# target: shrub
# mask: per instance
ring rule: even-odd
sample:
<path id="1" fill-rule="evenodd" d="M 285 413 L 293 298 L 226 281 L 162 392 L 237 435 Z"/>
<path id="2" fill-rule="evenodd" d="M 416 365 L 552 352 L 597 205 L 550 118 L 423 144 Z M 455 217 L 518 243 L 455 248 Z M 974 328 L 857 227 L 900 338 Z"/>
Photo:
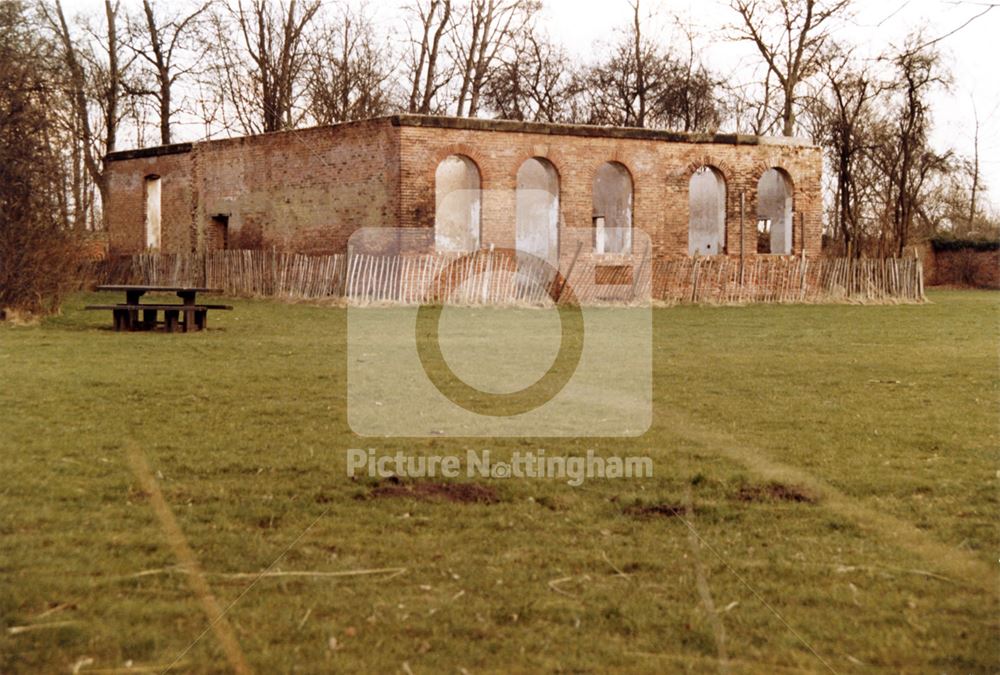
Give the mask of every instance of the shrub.
<path id="1" fill-rule="evenodd" d="M 62 170 L 58 155 L 49 140 L 54 134 L 54 123 L 47 100 L 48 82 L 44 63 L 38 54 L 36 40 L 27 28 L 22 3 L 0 3 L 0 314 L 23 315 L 42 314 L 56 311 L 65 293 L 77 287 L 82 249 L 77 235 L 62 226 L 57 180 Z"/>
<path id="2" fill-rule="evenodd" d="M 959 238 L 943 236 L 939 236 L 930 240 L 932 247 L 936 252 L 941 251 L 959 251 L 963 250 L 978 251 L 992 251 L 1000 249 L 1000 240 Z"/>

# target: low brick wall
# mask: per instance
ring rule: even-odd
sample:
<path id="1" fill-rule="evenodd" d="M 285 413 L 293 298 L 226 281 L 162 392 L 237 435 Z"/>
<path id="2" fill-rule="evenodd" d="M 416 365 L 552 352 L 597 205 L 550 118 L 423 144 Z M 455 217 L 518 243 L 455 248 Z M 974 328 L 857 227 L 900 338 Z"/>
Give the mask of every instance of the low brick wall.
<path id="1" fill-rule="evenodd" d="M 929 285 L 940 285 L 961 286 L 994 289 L 1000 289 L 1000 250 L 976 250 L 972 248 L 966 248 L 943 250 L 936 250 L 932 247 L 928 247 L 924 260 Z"/>

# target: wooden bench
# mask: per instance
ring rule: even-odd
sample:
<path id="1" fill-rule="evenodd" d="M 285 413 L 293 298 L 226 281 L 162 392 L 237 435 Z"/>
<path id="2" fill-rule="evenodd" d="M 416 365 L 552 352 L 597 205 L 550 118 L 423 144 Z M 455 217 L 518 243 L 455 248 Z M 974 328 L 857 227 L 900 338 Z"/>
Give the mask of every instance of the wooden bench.
<path id="1" fill-rule="evenodd" d="M 179 328 L 184 332 L 203 330 L 207 327 L 207 314 L 209 310 L 233 310 L 232 306 L 217 304 L 160 304 L 150 303 L 144 304 L 87 305 L 85 310 L 112 310 L 114 331 L 128 331 L 151 330 L 161 323 L 164 325 L 166 332 L 176 332 Z M 161 310 L 164 315 L 164 321 L 159 323 L 156 316 Z M 141 311 L 142 319 L 138 318 Z"/>

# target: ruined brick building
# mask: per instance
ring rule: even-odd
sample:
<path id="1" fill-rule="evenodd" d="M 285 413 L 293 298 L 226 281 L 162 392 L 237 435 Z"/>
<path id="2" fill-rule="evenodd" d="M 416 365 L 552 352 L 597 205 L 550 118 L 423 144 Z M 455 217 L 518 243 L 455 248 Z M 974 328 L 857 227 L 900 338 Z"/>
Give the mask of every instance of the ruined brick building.
<path id="1" fill-rule="evenodd" d="M 660 259 L 692 255 L 819 254 L 821 242 L 821 149 L 800 141 L 737 135 L 686 134 L 655 130 L 408 115 L 399 115 L 325 127 L 111 153 L 106 159 L 111 193 L 106 212 L 112 253 L 202 251 L 226 248 L 271 248 L 308 253 L 344 252 L 350 235 L 359 227 L 434 227 L 437 250 L 466 251 L 492 246 L 527 250 L 551 261 L 560 257 L 560 232 L 569 227 L 593 227 L 594 254 L 630 254 L 632 227 L 649 234 L 653 257 Z"/>

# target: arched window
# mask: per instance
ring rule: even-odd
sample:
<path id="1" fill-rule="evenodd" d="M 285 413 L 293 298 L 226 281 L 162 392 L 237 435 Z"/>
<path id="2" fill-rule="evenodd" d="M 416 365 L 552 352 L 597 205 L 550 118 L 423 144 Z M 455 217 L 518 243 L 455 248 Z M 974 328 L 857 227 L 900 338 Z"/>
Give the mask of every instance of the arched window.
<path id="1" fill-rule="evenodd" d="M 793 190 L 791 180 L 787 173 L 780 169 L 772 168 L 765 172 L 758 181 L 757 204 L 757 253 L 788 254 L 792 253 L 792 222 Z"/>
<path id="2" fill-rule="evenodd" d="M 715 168 L 708 166 L 701 166 L 692 176 L 689 182 L 689 254 L 705 256 L 725 253 L 726 217 L 726 185 L 722 174 Z"/>
<path id="3" fill-rule="evenodd" d="M 516 247 L 519 252 L 527 253 L 547 261 L 554 266 L 558 266 L 559 184 L 559 176 L 554 166 L 548 160 L 541 158 L 530 158 L 523 162 L 517 173 L 516 208 Z"/>
<path id="4" fill-rule="evenodd" d="M 474 162 L 467 157 L 459 155 L 450 155 L 440 162 L 436 170 L 435 179 L 435 246 L 438 251 L 472 252 L 478 249 L 480 245 L 481 181 L 478 168 Z"/>
<path id="5" fill-rule="evenodd" d="M 592 188 L 592 221 L 594 225 L 594 251 L 599 254 L 608 253 L 631 253 L 633 186 L 631 177 L 625 166 L 616 162 L 606 162 L 597 169 Z"/>

